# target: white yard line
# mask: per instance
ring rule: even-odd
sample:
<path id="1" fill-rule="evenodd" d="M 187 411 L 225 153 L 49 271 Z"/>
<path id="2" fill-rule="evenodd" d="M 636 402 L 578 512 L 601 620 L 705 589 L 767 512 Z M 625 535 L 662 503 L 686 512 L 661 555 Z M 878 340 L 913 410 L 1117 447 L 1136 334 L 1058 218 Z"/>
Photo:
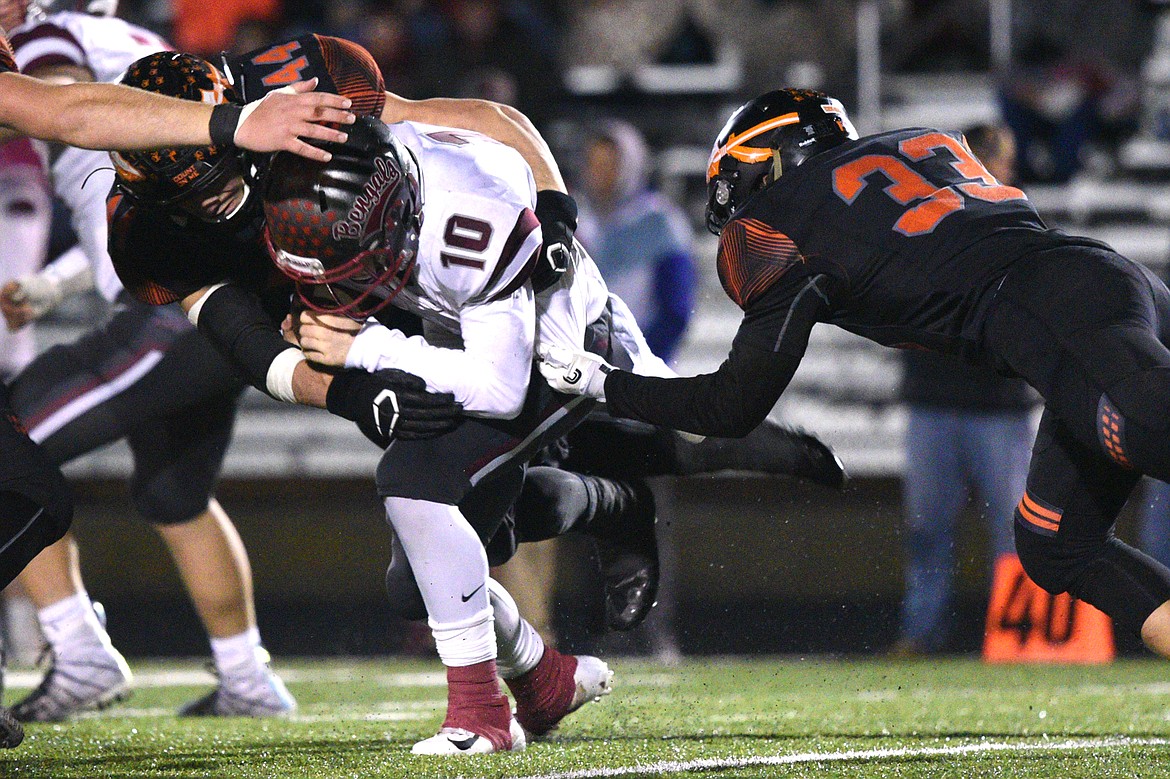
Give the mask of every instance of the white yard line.
<path id="1" fill-rule="evenodd" d="M 1170 740 L 1153 738 L 1147 739 L 1106 738 L 1108 739 L 1074 740 L 1046 743 L 1025 743 L 985 742 L 949 747 L 899 748 L 829 752 L 812 752 L 741 758 L 715 758 L 684 761 L 667 761 L 624 767 L 585 769 L 528 776 L 520 779 L 599 779 L 605 777 L 678 774 L 701 770 L 737 769 L 755 766 L 776 766 L 828 762 L 864 762 L 894 758 L 973 755 L 997 752 L 1070 751 L 1139 746 L 1170 746 Z"/>
<path id="2" fill-rule="evenodd" d="M 298 683 L 335 683 L 354 682 L 391 688 L 416 687 L 446 687 L 446 678 L 443 672 L 390 673 L 378 672 L 367 667 L 314 669 L 294 668 L 281 668 L 276 669 L 285 682 Z M 168 670 L 134 671 L 134 686 L 143 688 L 199 686 L 214 684 L 216 678 L 209 671 L 201 669 L 168 669 Z M 38 670 L 8 670 L 4 676 L 5 686 L 12 688 L 33 688 L 43 679 L 43 672 Z"/>

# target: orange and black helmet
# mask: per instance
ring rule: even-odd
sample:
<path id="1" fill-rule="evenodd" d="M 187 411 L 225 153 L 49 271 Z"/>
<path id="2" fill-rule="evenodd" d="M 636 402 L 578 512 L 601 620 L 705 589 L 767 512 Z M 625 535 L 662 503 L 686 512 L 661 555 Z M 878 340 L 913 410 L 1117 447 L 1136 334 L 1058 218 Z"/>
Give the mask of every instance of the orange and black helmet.
<path id="1" fill-rule="evenodd" d="M 766 93 L 743 105 L 735 111 L 718 135 L 709 160 L 706 175 L 708 190 L 706 220 L 708 229 L 716 235 L 749 196 L 809 158 L 858 136 L 840 102 L 817 90 L 783 89 Z"/>
<path id="2" fill-rule="evenodd" d="M 118 185 L 136 198 L 164 206 L 208 190 L 215 182 L 224 180 L 226 174 L 238 172 L 236 149 L 209 144 L 208 146 L 111 152 Z M 129 67 L 121 82 L 126 85 L 169 96 L 214 105 L 236 101 L 234 89 L 221 72 L 210 63 L 196 56 L 173 52 L 159 52 L 140 59 Z"/>

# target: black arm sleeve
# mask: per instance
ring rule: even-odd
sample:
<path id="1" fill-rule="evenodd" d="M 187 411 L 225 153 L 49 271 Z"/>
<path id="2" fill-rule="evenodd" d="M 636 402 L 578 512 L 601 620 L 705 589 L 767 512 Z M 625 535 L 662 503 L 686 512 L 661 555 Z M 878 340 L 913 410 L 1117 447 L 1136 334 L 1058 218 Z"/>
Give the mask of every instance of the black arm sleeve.
<path id="1" fill-rule="evenodd" d="M 828 304 L 821 287 L 824 277 L 804 277 L 797 282 L 778 284 L 749 306 L 727 358 L 716 372 L 688 378 L 665 379 L 641 376 L 625 371 L 612 371 L 604 384 L 609 414 L 708 436 L 741 437 L 755 429 L 767 416 L 790 381 L 803 356 L 813 326 Z"/>
<path id="2" fill-rule="evenodd" d="M 213 291 L 204 301 L 198 317 L 198 328 L 224 356 L 228 358 L 252 385 L 267 394 L 267 373 L 274 359 L 285 350 L 296 348 L 282 338 L 278 328 L 265 311 L 258 297 L 239 286 L 229 284 Z"/>

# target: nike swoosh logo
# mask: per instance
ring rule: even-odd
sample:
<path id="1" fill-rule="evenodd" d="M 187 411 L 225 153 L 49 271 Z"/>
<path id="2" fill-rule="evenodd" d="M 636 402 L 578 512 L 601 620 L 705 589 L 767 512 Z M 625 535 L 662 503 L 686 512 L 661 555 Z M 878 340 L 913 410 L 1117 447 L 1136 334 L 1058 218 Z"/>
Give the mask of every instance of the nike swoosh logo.
<path id="1" fill-rule="evenodd" d="M 461 595 L 461 600 L 465 603 L 469 601 L 479 590 L 483 588 L 483 583 L 470 593 L 466 595 Z"/>
<path id="2" fill-rule="evenodd" d="M 452 738 L 448 738 L 449 742 L 454 746 L 461 751 L 466 751 L 472 747 L 480 737 L 476 735 L 473 735 L 467 739 L 457 740 Z"/>

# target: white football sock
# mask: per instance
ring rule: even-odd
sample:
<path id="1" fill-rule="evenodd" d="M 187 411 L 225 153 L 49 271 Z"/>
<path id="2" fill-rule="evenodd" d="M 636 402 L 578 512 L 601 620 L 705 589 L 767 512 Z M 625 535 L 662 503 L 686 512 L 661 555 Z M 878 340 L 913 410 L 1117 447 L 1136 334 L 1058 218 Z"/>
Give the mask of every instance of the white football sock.
<path id="1" fill-rule="evenodd" d="M 109 636 L 98 620 L 90 599 L 84 590 L 74 595 L 56 602 L 38 611 L 38 619 L 46 639 L 58 660 L 74 655 L 91 653 L 95 649 L 105 649 L 111 646 Z"/>
<path id="2" fill-rule="evenodd" d="M 215 665 L 222 678 L 244 675 L 252 675 L 263 670 L 264 664 L 267 660 L 267 654 L 261 650 L 261 641 L 258 628 L 254 626 L 235 636 L 221 638 L 211 637 L 210 643 Z"/>
<path id="3" fill-rule="evenodd" d="M 487 584 L 494 615 L 494 625 L 498 650 L 497 667 L 502 679 L 512 679 L 530 671 L 539 663 L 545 648 L 543 640 L 537 631 L 519 614 L 518 606 L 512 597 L 502 585 L 489 577 Z"/>
<path id="4" fill-rule="evenodd" d="M 435 640 L 437 653 L 444 665 L 460 667 L 481 663 L 496 657 L 497 650 L 492 609 L 488 608 L 464 621 L 457 623 L 441 623 L 428 619 Z"/>
<path id="5" fill-rule="evenodd" d="M 440 658 L 448 666 L 464 666 L 495 658 L 496 640 L 487 589 L 488 569 L 486 554 L 478 536 L 456 506 L 406 498 L 385 498 L 387 517 L 407 557 L 426 607 Z"/>

